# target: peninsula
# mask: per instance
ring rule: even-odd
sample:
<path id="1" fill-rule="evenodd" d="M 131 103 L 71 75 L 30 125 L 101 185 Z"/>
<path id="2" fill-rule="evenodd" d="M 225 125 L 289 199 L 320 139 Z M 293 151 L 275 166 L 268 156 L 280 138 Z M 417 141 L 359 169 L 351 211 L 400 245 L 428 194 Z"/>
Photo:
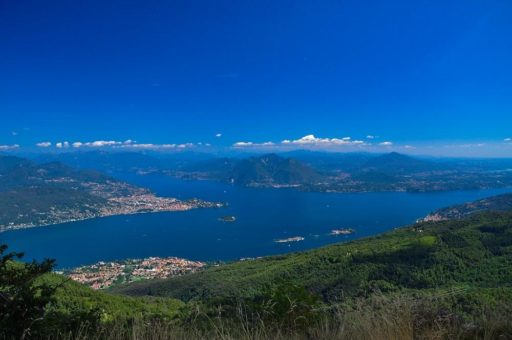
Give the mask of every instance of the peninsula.
<path id="1" fill-rule="evenodd" d="M 11 230 L 50 225 L 108 216 L 147 213 L 183 211 L 198 208 L 217 208 L 224 207 L 223 203 L 208 202 L 198 199 L 180 200 L 168 197 L 158 197 L 150 191 L 110 177 L 95 171 L 76 170 L 56 162 L 52 163 L 40 164 L 17 157 L 0 156 L 0 232 Z"/>

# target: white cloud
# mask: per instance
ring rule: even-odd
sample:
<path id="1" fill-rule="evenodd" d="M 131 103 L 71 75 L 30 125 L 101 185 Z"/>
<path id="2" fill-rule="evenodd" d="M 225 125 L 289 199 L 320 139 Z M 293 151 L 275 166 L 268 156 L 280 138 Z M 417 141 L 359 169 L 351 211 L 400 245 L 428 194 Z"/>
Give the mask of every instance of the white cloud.
<path id="1" fill-rule="evenodd" d="M 87 146 L 96 147 L 112 146 L 116 145 L 120 145 L 123 143 L 116 141 L 110 141 L 98 140 L 100 141 L 96 141 L 84 144 Z"/>
<path id="2" fill-rule="evenodd" d="M 416 149 L 416 147 L 410 145 L 406 145 L 405 144 L 404 149 Z"/>
<path id="3" fill-rule="evenodd" d="M 19 145 L 18 144 L 15 144 L 11 145 L 0 145 L 0 150 L 4 150 L 3 151 L 7 150 L 11 150 L 19 148 Z"/>
<path id="4" fill-rule="evenodd" d="M 269 141 L 261 143 L 245 142 L 238 142 L 233 144 L 233 146 L 238 148 L 245 147 L 251 147 L 255 148 L 262 147 L 269 147 L 276 146 L 277 144 L 273 142 Z"/>
<path id="5" fill-rule="evenodd" d="M 218 133 L 214 136 L 218 138 L 222 137 L 222 133 Z"/>
<path id="6" fill-rule="evenodd" d="M 486 144 L 484 143 L 469 143 L 465 144 L 454 144 L 444 145 L 444 148 L 480 148 L 486 146 Z"/>
<path id="7" fill-rule="evenodd" d="M 504 141 L 507 142 L 511 142 L 512 140 L 512 138 L 505 138 Z"/>
<path id="8" fill-rule="evenodd" d="M 48 142 L 40 142 L 35 145 L 38 147 L 46 148 L 51 146 L 52 144 L 53 143 L 46 141 Z"/>
<path id="9" fill-rule="evenodd" d="M 243 147 L 252 146 L 255 144 L 251 142 L 237 142 L 232 146 L 239 147 Z"/>
<path id="10" fill-rule="evenodd" d="M 120 145 L 112 146 L 115 148 L 139 149 L 156 150 L 161 150 L 184 149 L 197 147 L 204 146 L 210 146 L 210 144 L 205 144 L 199 143 L 195 144 L 193 143 L 171 144 L 164 144 L 142 143 L 137 143 L 133 142 L 131 143 L 127 143 Z"/>
<path id="11" fill-rule="evenodd" d="M 393 143 L 389 141 L 386 141 L 381 143 L 378 145 L 385 146 L 392 146 L 393 144 Z"/>
<path id="12" fill-rule="evenodd" d="M 375 139 L 376 137 L 372 135 L 367 135 L 366 138 L 369 139 Z"/>
<path id="13" fill-rule="evenodd" d="M 68 148 L 70 147 L 70 143 L 67 141 L 63 141 L 65 142 L 60 142 L 56 143 L 56 147 L 60 149 L 63 148 Z"/>
<path id="14" fill-rule="evenodd" d="M 17 136 L 18 134 L 18 132 L 14 131 L 12 131 L 11 134 L 13 136 Z"/>
<path id="15" fill-rule="evenodd" d="M 365 143 L 359 140 L 355 141 L 352 141 L 351 137 L 337 138 L 319 138 L 312 134 L 310 134 L 296 140 L 284 140 L 280 143 L 285 144 L 299 145 L 320 146 L 331 146 L 354 145 L 361 145 Z"/>
<path id="16" fill-rule="evenodd" d="M 133 144 L 134 143 L 130 144 L 124 144 L 121 146 L 118 147 L 125 148 L 144 149 L 150 149 L 169 148 L 174 148 L 177 146 L 174 144 L 160 144 L 162 145 L 149 143 Z"/>
<path id="17" fill-rule="evenodd" d="M 101 140 L 88 142 L 84 142 L 76 141 L 71 144 L 68 142 L 59 142 L 55 144 L 55 147 L 59 148 L 59 149 L 71 147 L 76 148 L 102 148 L 106 147 L 110 148 L 153 149 L 151 150 L 170 149 L 183 149 L 196 147 L 201 146 L 210 146 L 210 144 L 196 143 L 168 144 L 139 143 L 132 139 L 128 139 L 122 142 L 121 141 L 109 140 Z M 43 143 L 36 144 L 41 147 L 48 147 L 52 145 L 51 143 L 47 142 L 43 142 Z"/>
<path id="18" fill-rule="evenodd" d="M 257 143 L 246 141 L 238 142 L 232 145 L 239 148 L 244 147 L 271 147 L 269 146 L 278 147 L 284 147 L 289 148 L 295 146 L 299 147 L 320 148 L 326 148 L 342 146 L 358 146 L 369 145 L 365 141 L 361 140 L 354 140 L 350 137 L 336 138 L 319 138 L 312 134 L 310 134 L 294 140 L 286 139 L 278 143 L 275 143 L 270 141 L 262 143 Z"/>
<path id="19" fill-rule="evenodd" d="M 76 148 L 85 147 L 99 148 L 104 147 L 110 147 L 124 145 L 131 145 L 135 142 L 134 141 L 130 139 L 127 140 L 123 142 L 110 140 L 101 140 L 89 142 L 83 142 L 77 141 L 72 144 L 72 146 Z"/>

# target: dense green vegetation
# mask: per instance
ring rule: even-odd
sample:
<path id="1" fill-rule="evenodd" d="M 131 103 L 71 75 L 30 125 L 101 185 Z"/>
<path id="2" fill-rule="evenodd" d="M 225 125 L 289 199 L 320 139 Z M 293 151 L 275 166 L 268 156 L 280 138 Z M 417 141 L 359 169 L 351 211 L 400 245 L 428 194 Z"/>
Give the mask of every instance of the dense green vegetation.
<path id="1" fill-rule="evenodd" d="M 471 202 L 440 209 L 430 214 L 426 219 L 459 219 L 465 218 L 473 214 L 480 213 L 484 211 L 493 211 L 497 212 L 510 211 L 512 210 L 512 194 L 504 194 Z"/>
<path id="2" fill-rule="evenodd" d="M 141 282 L 118 287 L 109 292 L 97 292 L 53 274 L 43 274 L 44 270 L 36 270 L 36 279 L 27 280 L 30 275 L 21 276 L 23 284 L 14 285 L 8 278 L 17 276 L 15 269 L 21 266 L 15 263 L 10 270 L 0 270 L 0 292 L 5 296 L 13 295 L 14 287 L 27 287 L 22 305 L 31 306 L 36 321 L 30 329 L 31 334 L 45 335 L 70 334 L 75 338 L 184 338 L 237 338 L 256 339 L 281 338 L 386 339 L 469 339 L 478 338 L 499 339 L 512 337 L 512 324 L 507 316 L 512 315 L 512 212 L 479 214 L 463 220 L 421 223 L 373 237 L 305 252 L 232 263 L 210 268 L 202 272 L 172 279 Z M 13 316 L 3 309 L 0 313 L 1 321 L 8 325 Z M 43 301 L 33 297 L 44 296 Z"/>
<path id="3" fill-rule="evenodd" d="M 14 261 L 23 257 L 22 253 L 6 253 L 7 246 L 0 246 L 0 338 L 43 338 L 63 332 L 74 332 L 83 327 L 89 328 L 88 332 L 94 332 L 101 326 L 130 322 L 134 320 L 145 321 L 158 320 L 162 322 L 172 322 L 177 316 L 184 303 L 174 299 L 154 298 L 134 298 L 123 296 L 116 296 L 92 290 L 87 287 L 69 280 L 63 276 L 51 273 L 54 263 L 51 259 L 40 262 L 22 263 Z"/>
<path id="4" fill-rule="evenodd" d="M 56 223 L 67 220 L 98 214 L 101 209 L 107 205 L 107 198 L 115 195 L 120 196 L 143 190 L 92 170 L 76 170 L 57 162 L 40 164 L 21 158 L 10 156 L 0 156 L 0 231 L 26 225 L 40 225 Z"/>
<path id="5" fill-rule="evenodd" d="M 303 286 L 313 293 L 318 294 L 326 302 L 333 302 L 348 297 L 364 296 L 376 290 L 383 292 L 394 292 L 406 289 L 412 290 L 435 289 L 457 286 L 466 286 L 487 288 L 510 287 L 512 283 L 512 213 L 498 214 L 490 213 L 472 217 L 468 220 L 433 223 L 422 223 L 406 228 L 396 230 L 379 236 L 294 254 L 269 257 L 257 260 L 238 262 L 183 277 L 157 282 L 143 282 L 120 288 L 118 292 L 136 295 L 149 295 L 170 296 L 185 300 L 202 299 L 206 297 L 233 296 L 255 297 L 270 283 L 284 281 Z"/>

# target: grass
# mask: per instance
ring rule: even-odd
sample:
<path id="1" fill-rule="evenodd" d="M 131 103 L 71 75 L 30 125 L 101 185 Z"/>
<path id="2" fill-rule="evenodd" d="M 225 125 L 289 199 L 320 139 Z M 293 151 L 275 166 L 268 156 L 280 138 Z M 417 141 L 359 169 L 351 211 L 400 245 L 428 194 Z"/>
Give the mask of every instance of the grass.
<path id="1" fill-rule="evenodd" d="M 227 319 L 221 316 L 207 316 L 198 310 L 195 321 L 179 325 L 159 322 L 155 323 L 136 321 L 129 324 L 119 323 L 96 329 L 92 334 L 85 324 L 75 333 L 54 335 L 52 339 L 131 339 L 135 340 L 184 339 L 190 340 L 209 339 L 229 340 L 234 339 L 250 340 L 269 339 L 305 339 L 335 339 L 346 340 L 357 339 L 380 340 L 393 339 L 397 340 L 416 339 L 426 340 L 451 339 L 508 339 L 512 337 L 512 326 L 505 310 L 499 308 L 486 311 L 479 316 L 468 320 L 440 310 L 440 306 L 433 299 L 416 299 L 404 296 L 392 298 L 380 295 L 376 295 L 369 299 L 358 300 L 356 304 L 350 308 L 338 306 L 306 328 L 288 328 L 273 322 L 268 322 L 263 316 L 255 317 L 247 314 L 241 305 L 237 310 L 237 318 Z"/>

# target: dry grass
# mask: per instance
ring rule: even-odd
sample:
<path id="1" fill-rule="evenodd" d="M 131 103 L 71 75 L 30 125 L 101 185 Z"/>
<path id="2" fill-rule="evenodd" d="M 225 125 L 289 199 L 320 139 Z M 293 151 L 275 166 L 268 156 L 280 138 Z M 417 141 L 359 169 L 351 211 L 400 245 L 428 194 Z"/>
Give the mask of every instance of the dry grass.
<path id="1" fill-rule="evenodd" d="M 372 340 L 401 340 L 416 339 L 420 340 L 463 339 L 481 339 L 485 340 L 502 339 L 512 339 L 512 319 L 496 310 L 488 312 L 475 320 L 467 321 L 448 313 L 441 313 L 429 302 L 400 298 L 394 299 L 382 297 L 377 297 L 370 300 L 365 300 L 352 307 L 335 307 L 307 329 L 295 330 L 270 322 L 266 322 L 261 318 L 250 317 L 240 308 L 236 320 L 228 319 L 219 316 L 213 318 L 197 314 L 203 318 L 200 324 L 193 320 L 186 324 L 154 323 L 136 321 L 130 324 L 116 324 L 96 330 L 92 336 L 86 325 L 73 334 L 55 336 L 55 339 L 77 340 L 102 339 L 125 340 L 165 340 L 169 339 L 184 340 L 210 339 L 215 340 L 262 340 L 266 339 L 287 340 L 295 339 L 300 340 L 320 339 L 347 340 L 359 339 Z"/>

